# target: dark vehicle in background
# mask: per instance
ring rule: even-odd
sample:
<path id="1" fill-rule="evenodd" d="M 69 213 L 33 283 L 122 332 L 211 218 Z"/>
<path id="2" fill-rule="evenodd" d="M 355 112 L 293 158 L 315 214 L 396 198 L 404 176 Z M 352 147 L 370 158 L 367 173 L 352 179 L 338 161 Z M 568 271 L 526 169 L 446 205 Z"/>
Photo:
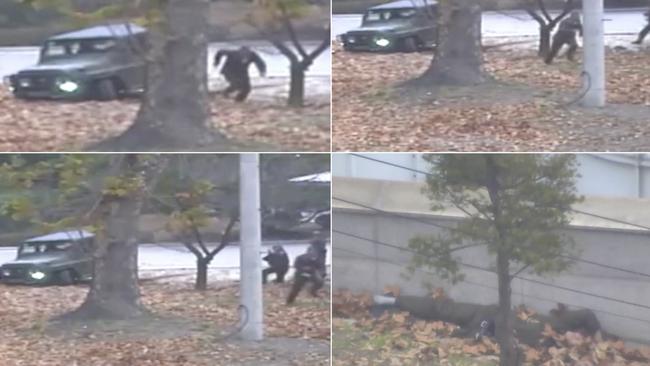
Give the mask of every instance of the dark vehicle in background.
<path id="1" fill-rule="evenodd" d="M 27 99 L 85 99 L 112 100 L 121 97 L 143 92 L 145 84 L 145 60 L 142 54 L 147 45 L 147 32 L 144 28 L 130 24 L 111 24 L 97 26 L 55 36 L 46 40 L 41 48 L 38 64 L 20 71 L 5 80 L 16 97 Z"/>
<path id="2" fill-rule="evenodd" d="M 90 280 L 93 272 L 93 266 L 92 251 L 94 234 L 79 230 L 59 232 L 27 240 L 19 245 L 16 259 L 0 266 L 0 281 L 9 284 L 41 285 L 58 284 L 67 285 Z"/>
<path id="3" fill-rule="evenodd" d="M 437 40 L 437 3 L 433 0 L 401 0 L 375 6 L 368 9 L 363 16 L 361 26 L 337 37 L 346 51 L 355 51 L 413 52 L 424 49 L 435 47 Z"/>

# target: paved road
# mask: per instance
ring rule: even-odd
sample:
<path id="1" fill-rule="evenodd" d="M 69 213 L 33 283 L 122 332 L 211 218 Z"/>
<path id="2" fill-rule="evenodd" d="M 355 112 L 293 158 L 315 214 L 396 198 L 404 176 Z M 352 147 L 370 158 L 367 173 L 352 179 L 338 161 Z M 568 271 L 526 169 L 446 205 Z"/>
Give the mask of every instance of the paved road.
<path id="1" fill-rule="evenodd" d="M 493 12 L 483 12 L 482 23 L 482 32 L 485 37 L 502 37 L 525 36 L 533 36 L 538 34 L 538 23 L 523 11 L 515 11 Z M 606 10 L 604 18 L 605 34 L 616 34 L 625 33 L 636 34 L 643 28 L 646 23 L 642 13 L 646 9 L 618 9 L 614 10 Z M 334 15 L 332 21 L 332 34 L 336 35 L 344 33 L 348 30 L 359 26 L 361 21 L 361 15 Z"/>
<path id="2" fill-rule="evenodd" d="M 195 267 L 195 257 L 179 243 L 167 243 L 163 244 L 143 244 L 139 247 L 138 260 L 140 270 L 146 272 L 174 272 L 180 270 L 193 270 Z M 219 253 L 210 264 L 211 274 L 221 279 L 239 279 L 239 257 L 240 253 L 239 246 L 228 246 Z M 282 244 L 290 257 L 291 263 L 299 255 L 307 251 L 308 241 L 269 241 L 264 243 L 261 255 L 266 253 L 272 244 Z M 0 264 L 13 260 L 16 254 L 16 248 L 12 247 L 4 247 L 0 249 Z M 328 253 L 327 264 L 331 265 L 331 248 L 328 248 Z"/>
<path id="3" fill-rule="evenodd" d="M 289 64 L 286 58 L 277 51 L 274 47 L 264 43 L 256 42 L 240 42 L 238 43 L 214 43 L 209 46 L 210 65 L 215 54 L 218 49 L 237 47 L 244 44 L 248 45 L 258 51 L 265 60 L 267 64 L 267 75 L 270 77 L 289 77 Z M 22 68 L 30 66 L 36 63 L 38 58 L 38 47 L 0 47 L 0 77 L 14 73 Z M 308 76 L 321 77 L 330 75 L 331 53 L 327 49 L 318 57 L 310 68 L 307 73 Z M 305 42 L 305 46 L 308 51 L 314 49 L 319 44 L 316 42 Z M 211 77 L 216 77 L 218 72 L 214 68 L 210 67 L 210 71 Z M 251 67 L 252 72 L 251 75 L 257 76 L 257 70 Z"/>

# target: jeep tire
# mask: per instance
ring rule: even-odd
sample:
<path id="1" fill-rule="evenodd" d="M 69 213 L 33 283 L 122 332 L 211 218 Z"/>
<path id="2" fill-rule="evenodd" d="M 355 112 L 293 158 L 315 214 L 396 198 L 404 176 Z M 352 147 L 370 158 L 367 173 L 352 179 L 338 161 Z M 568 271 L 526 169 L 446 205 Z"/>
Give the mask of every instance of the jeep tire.
<path id="1" fill-rule="evenodd" d="M 96 96 L 98 100 L 107 101 L 113 100 L 117 99 L 118 95 L 116 85 L 112 80 L 108 79 L 103 79 L 96 82 Z"/>
<path id="2" fill-rule="evenodd" d="M 417 52 L 418 50 L 418 43 L 416 38 L 414 37 L 410 37 L 403 39 L 401 42 L 401 47 L 402 51 L 408 53 Z"/>

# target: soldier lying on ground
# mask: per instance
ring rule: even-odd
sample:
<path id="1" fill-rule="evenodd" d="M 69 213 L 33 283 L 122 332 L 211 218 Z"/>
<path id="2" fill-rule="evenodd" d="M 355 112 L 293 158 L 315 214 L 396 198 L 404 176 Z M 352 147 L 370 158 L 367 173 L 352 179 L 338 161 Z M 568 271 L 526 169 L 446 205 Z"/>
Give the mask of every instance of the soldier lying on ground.
<path id="1" fill-rule="evenodd" d="M 470 337 L 479 338 L 483 336 L 494 336 L 495 328 L 495 322 L 498 312 L 498 305 L 485 305 L 457 302 L 447 298 L 435 299 L 429 297 L 407 296 L 390 297 L 386 296 L 375 296 L 375 309 L 371 309 L 371 313 L 376 316 L 381 312 L 391 308 L 409 312 L 413 317 L 426 320 L 450 322 L 461 327 L 452 335 L 462 337 Z M 531 317 L 532 321 L 515 318 L 514 329 L 516 337 L 520 342 L 530 346 L 539 346 L 544 339 L 543 333 L 545 324 L 549 324 L 555 332 L 562 334 L 568 331 L 580 332 L 591 337 L 601 330 L 599 321 L 591 310 L 584 309 L 578 310 L 569 310 L 560 303 L 558 309 L 554 309 L 549 315 L 537 314 Z"/>
<path id="2" fill-rule="evenodd" d="M 266 72 L 266 65 L 259 55 L 246 46 L 243 46 L 236 50 L 221 50 L 217 52 L 214 61 L 214 67 L 218 66 L 222 58 L 226 59 L 221 71 L 229 85 L 223 92 L 224 96 L 228 97 L 231 93 L 236 92 L 235 100 L 240 102 L 245 100 L 251 91 L 251 86 L 249 74 L 249 66 L 253 63 L 257 68 L 261 76 L 265 76 Z"/>
<path id="3" fill-rule="evenodd" d="M 560 23 L 558 31 L 555 34 L 552 41 L 551 49 L 546 56 L 545 61 L 546 64 L 550 64 L 563 46 L 568 44 L 569 48 L 566 54 L 569 61 L 574 61 L 574 56 L 578 46 L 576 34 L 577 33 L 582 37 L 583 32 L 579 11 L 573 11 L 568 18 L 564 20 Z"/>

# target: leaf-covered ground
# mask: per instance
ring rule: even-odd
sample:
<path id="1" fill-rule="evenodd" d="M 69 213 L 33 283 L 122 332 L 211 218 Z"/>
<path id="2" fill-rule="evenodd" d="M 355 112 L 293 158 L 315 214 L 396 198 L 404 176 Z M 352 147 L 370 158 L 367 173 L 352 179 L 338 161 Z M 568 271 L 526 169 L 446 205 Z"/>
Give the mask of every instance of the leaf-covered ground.
<path id="1" fill-rule="evenodd" d="M 118 135 L 130 126 L 138 109 L 138 100 L 126 100 L 111 102 L 88 102 L 28 101 L 16 100 L 5 87 L 0 88 L 0 151 L 36 151 L 40 152 L 57 151 L 79 151 L 90 145 L 110 137 Z M 285 98 L 269 100 L 253 99 L 241 104 L 216 95 L 212 97 L 212 111 L 214 127 L 219 129 L 231 139 L 253 145 L 259 143 L 270 146 L 269 150 L 292 151 L 330 151 L 330 111 L 329 98 L 318 97 L 307 101 L 307 107 L 300 109 L 287 108 Z"/>
<path id="2" fill-rule="evenodd" d="M 498 366 L 499 347 L 493 339 L 484 338 L 480 341 L 451 337 L 451 333 L 456 329 L 455 325 L 439 321 L 425 321 L 412 319 L 404 312 L 385 314 L 375 319 L 369 315 L 368 308 L 371 303 L 371 297 L 366 294 L 354 294 L 348 291 L 337 291 L 332 296 L 333 326 L 332 344 L 333 350 L 333 365 L 438 365 L 469 366 Z M 603 341 L 598 335 L 594 338 L 571 332 L 560 335 L 548 327 L 543 335 L 554 341 L 555 346 L 533 348 L 522 345 L 521 349 L 526 360 L 524 366 L 640 366 L 650 364 L 650 347 L 632 348 L 627 347 L 620 341 Z M 523 319 L 533 314 L 524 308 L 518 315 Z"/>
<path id="3" fill-rule="evenodd" d="M 606 62 L 608 107 L 601 109 L 584 109 L 573 103 L 579 95 L 581 65 L 559 57 L 550 67 L 537 58 L 533 50 L 513 48 L 508 49 L 490 48 L 485 52 L 486 70 L 495 79 L 481 86 L 468 88 L 420 88 L 406 87 L 401 84 L 422 74 L 432 61 L 430 52 L 411 54 L 378 54 L 345 52 L 336 43 L 333 47 L 333 146 L 335 151 L 595 151 L 647 151 L 650 147 L 650 49 L 633 50 L 608 50 Z"/>
<path id="4" fill-rule="evenodd" d="M 87 328 L 69 328 L 47 322 L 53 317 L 75 309 L 83 300 L 87 291 L 85 286 L 36 288 L 0 285 L 0 364 L 4 366 L 51 366 L 75 366 L 189 365 L 329 365 L 329 344 L 330 330 L 329 293 L 323 293 L 319 300 L 302 293 L 294 306 L 288 307 L 283 304 L 289 285 L 268 285 L 264 287 L 266 340 L 258 343 L 245 343 L 232 338 L 224 339 L 224 334 L 234 331 L 237 322 L 238 288 L 236 284 L 214 283 L 208 291 L 201 293 L 194 291 L 188 283 L 147 281 L 142 284 L 143 302 L 157 317 L 128 323 L 113 322 L 96 324 Z"/>

